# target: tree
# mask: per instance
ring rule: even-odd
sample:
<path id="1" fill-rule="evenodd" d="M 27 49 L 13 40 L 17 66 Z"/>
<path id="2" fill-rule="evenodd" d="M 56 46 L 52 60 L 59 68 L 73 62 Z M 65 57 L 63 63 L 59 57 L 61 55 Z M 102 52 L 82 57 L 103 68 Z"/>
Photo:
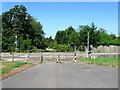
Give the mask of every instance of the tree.
<path id="1" fill-rule="evenodd" d="M 73 40 L 74 37 L 76 33 L 75 29 L 71 26 L 70 26 L 65 30 L 66 34 L 66 38 L 67 42 L 66 44 L 70 45 L 68 44 L 72 45 L 70 44 L 75 44 L 75 40 Z M 76 39 L 76 38 L 75 37 L 75 39 Z M 72 39 L 72 40 L 71 41 L 71 39 Z"/>
<path id="2" fill-rule="evenodd" d="M 50 38 L 46 38 L 44 39 L 46 46 L 46 47 L 53 48 L 54 46 L 54 39 L 53 41 L 52 36 L 48 37 Z"/>
<path id="3" fill-rule="evenodd" d="M 89 41 L 90 45 L 96 46 L 97 45 L 98 37 L 98 33 L 96 29 L 98 28 L 93 24 L 95 23 L 92 23 L 91 26 L 86 25 L 82 26 L 79 26 L 79 32 L 80 38 L 79 36 L 80 44 L 81 44 L 85 46 L 87 46 L 87 45 L 88 31 L 89 33 L 89 38 L 90 36 Z"/>
<path id="4" fill-rule="evenodd" d="M 44 44 L 45 44 L 43 41 L 44 37 L 45 39 L 44 34 L 45 34 L 42 28 L 44 27 L 39 23 L 41 22 L 37 22 L 34 18 L 31 18 L 30 25 L 31 25 L 31 29 L 29 30 L 33 30 L 29 32 L 30 38 L 31 40 L 32 38 L 32 44 L 39 49 L 43 48 L 44 49 L 45 48 Z"/>
<path id="5" fill-rule="evenodd" d="M 59 44 L 67 44 L 68 41 L 66 36 L 66 32 L 64 31 L 57 31 L 55 38 L 56 42 Z"/>
<path id="6" fill-rule="evenodd" d="M 99 44 L 97 45 L 119 45 L 118 38 L 117 39 L 116 35 L 112 34 L 109 35 L 106 31 L 105 29 L 101 28 L 97 31 L 99 32 L 99 37 L 98 35 L 99 39 L 97 43 Z"/>
<path id="7" fill-rule="evenodd" d="M 12 50 L 11 48 L 12 46 L 14 49 L 15 43 L 14 45 L 15 40 L 15 36 L 19 37 L 17 39 L 18 43 L 19 41 L 18 45 L 19 51 L 23 51 L 34 48 L 35 46 L 37 49 L 44 48 L 44 44 L 43 40 L 44 36 L 44 31 L 42 29 L 43 26 L 39 23 L 41 22 L 37 22 L 36 19 L 34 19 L 29 13 L 28 15 L 27 8 L 25 6 L 21 5 L 17 5 L 11 9 L 10 10 L 3 13 L 2 14 L 2 25 L 3 29 L 2 34 L 3 35 L 2 42 L 2 49 L 3 51 L 7 51 L 8 52 Z"/>
<path id="8" fill-rule="evenodd" d="M 98 45 L 109 45 L 109 41 L 110 42 L 109 40 L 111 40 L 111 38 L 108 33 L 107 33 L 105 29 L 101 28 L 97 31 L 99 32 L 99 36 L 98 34 L 99 40 L 97 42 Z"/>
<path id="9" fill-rule="evenodd" d="M 116 35 L 114 34 L 110 34 L 110 36 L 112 39 L 116 39 Z"/>
<path id="10" fill-rule="evenodd" d="M 79 33 L 77 32 L 72 32 L 69 37 L 69 41 L 70 45 L 74 48 L 75 44 L 78 48 L 80 44 L 79 39 Z"/>
<path id="11" fill-rule="evenodd" d="M 62 44 L 69 45 L 71 42 L 71 37 L 70 39 L 71 35 L 74 35 L 71 33 L 76 33 L 75 29 L 71 26 L 67 28 L 67 29 L 59 31 L 57 31 L 55 38 L 55 39 L 58 44 Z M 73 43 L 73 42 L 72 41 L 72 43 Z"/>

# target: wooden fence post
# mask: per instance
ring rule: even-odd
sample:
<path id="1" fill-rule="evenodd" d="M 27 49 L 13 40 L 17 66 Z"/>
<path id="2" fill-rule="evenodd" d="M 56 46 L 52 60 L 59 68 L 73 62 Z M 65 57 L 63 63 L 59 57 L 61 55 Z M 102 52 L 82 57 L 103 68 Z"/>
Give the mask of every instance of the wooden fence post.
<path id="1" fill-rule="evenodd" d="M 52 58 L 54 61 L 54 53 L 52 51 Z"/>
<path id="2" fill-rule="evenodd" d="M 41 52 L 40 55 L 40 64 L 43 63 L 43 57 Z"/>
<path id="3" fill-rule="evenodd" d="M 10 53 L 12 54 L 12 62 L 14 62 L 14 53 Z"/>
<path id="4" fill-rule="evenodd" d="M 66 54 L 65 57 L 66 60 L 64 61 L 67 61 L 67 56 Z"/>
<path id="5" fill-rule="evenodd" d="M 57 60 L 57 64 L 60 60 L 60 55 L 58 55 Z"/>
<path id="6" fill-rule="evenodd" d="M 41 51 L 39 56 L 40 62 L 41 60 Z"/>
<path id="7" fill-rule="evenodd" d="M 26 60 L 28 63 L 28 59 L 29 57 L 28 52 L 26 52 Z"/>

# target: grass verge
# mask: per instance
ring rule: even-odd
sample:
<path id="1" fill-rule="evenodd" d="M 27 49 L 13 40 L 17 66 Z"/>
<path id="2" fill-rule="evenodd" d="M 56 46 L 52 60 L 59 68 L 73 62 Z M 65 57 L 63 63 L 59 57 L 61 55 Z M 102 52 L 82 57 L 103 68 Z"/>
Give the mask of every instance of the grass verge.
<path id="1" fill-rule="evenodd" d="M 89 64 L 94 64 L 98 65 L 105 66 L 118 67 L 118 58 L 113 58 L 115 57 L 111 58 L 101 58 L 91 59 L 91 60 L 87 58 L 79 58 L 79 61 L 82 62 Z"/>
<path id="2" fill-rule="evenodd" d="M 31 63 L 23 62 L 2 62 L 2 65 L 0 71 L 0 79 L 4 79 L 15 74 L 27 69 L 33 66 Z"/>

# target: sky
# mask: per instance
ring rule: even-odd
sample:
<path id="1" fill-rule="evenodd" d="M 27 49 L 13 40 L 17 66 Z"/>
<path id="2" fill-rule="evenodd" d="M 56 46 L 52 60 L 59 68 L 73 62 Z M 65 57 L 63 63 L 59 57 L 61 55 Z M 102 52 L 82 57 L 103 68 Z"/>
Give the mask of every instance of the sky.
<path id="1" fill-rule="evenodd" d="M 47 37 L 51 36 L 54 38 L 57 31 L 60 30 L 64 30 L 70 26 L 72 26 L 77 30 L 80 25 L 91 25 L 91 24 L 93 21 L 98 28 L 103 28 L 108 31 L 106 32 L 110 34 L 112 34 L 110 33 L 118 35 L 118 3 L 116 2 L 3 2 L 2 5 L 2 12 L 8 11 L 8 10 L 12 8 L 16 5 L 24 5 L 27 9 L 29 14 L 35 18 L 43 25 L 43 29 L 46 34 L 45 37 Z"/>

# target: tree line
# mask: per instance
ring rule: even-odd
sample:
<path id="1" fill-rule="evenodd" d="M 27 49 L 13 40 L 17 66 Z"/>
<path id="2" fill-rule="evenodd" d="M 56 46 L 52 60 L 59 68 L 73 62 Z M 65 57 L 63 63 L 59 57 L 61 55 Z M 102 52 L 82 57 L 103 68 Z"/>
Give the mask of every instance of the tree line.
<path id="1" fill-rule="evenodd" d="M 120 45 L 120 42 L 117 41 L 120 40 L 120 37 L 117 36 L 113 34 L 108 34 L 105 29 L 101 28 L 97 28 L 95 24 L 93 23 L 90 25 L 83 25 L 79 26 L 77 30 L 75 29 L 71 26 L 64 30 L 58 30 L 53 40 L 51 36 L 49 38 L 45 38 L 45 33 L 43 29 L 43 25 L 39 22 L 32 16 L 27 12 L 27 8 L 25 6 L 21 5 L 17 5 L 11 9 L 10 10 L 3 13 L 2 12 L 2 17 L 0 16 L 2 19 L 2 51 L 5 52 L 16 52 L 14 51 L 21 52 L 25 52 L 27 51 L 32 52 L 41 50 L 45 50 L 46 48 L 50 48 L 56 51 L 73 51 L 76 44 L 77 50 L 83 51 L 85 50 L 85 46 L 87 46 L 87 33 L 89 32 L 90 37 L 89 41 L 91 46 L 92 45 L 94 46 L 103 45 Z"/>
<path id="2" fill-rule="evenodd" d="M 92 25 L 82 25 L 77 28 L 77 30 L 76 30 L 71 26 L 64 30 L 57 31 L 55 38 L 56 43 L 59 44 L 66 45 L 70 45 L 73 49 L 76 44 L 78 50 L 83 51 L 85 50 L 85 47 L 87 47 L 88 37 L 88 31 L 89 33 L 89 45 L 93 45 L 95 47 L 101 45 L 120 45 L 120 41 L 119 43 L 120 37 L 118 37 L 114 34 L 108 34 L 106 30 L 102 28 L 97 28 L 95 24 L 93 23 L 90 24 Z"/>

